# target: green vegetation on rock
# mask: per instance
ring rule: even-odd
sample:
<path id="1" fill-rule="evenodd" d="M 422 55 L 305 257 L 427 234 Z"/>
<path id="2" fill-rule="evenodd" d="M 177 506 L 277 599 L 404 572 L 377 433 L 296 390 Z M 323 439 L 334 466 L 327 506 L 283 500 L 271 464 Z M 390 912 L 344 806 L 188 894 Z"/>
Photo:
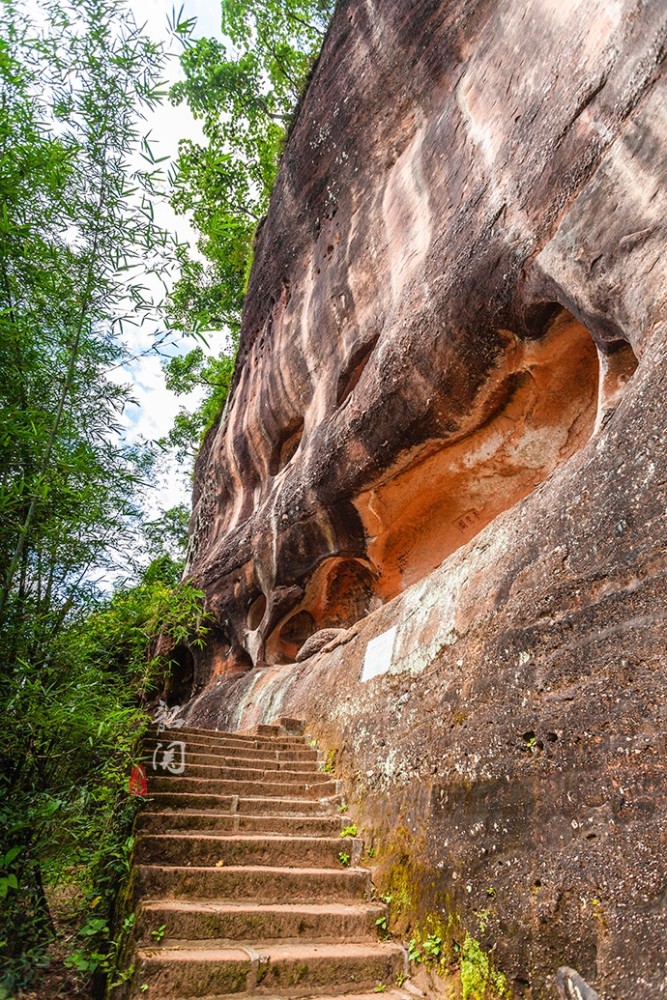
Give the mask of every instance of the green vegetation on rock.
<path id="1" fill-rule="evenodd" d="M 509 997 L 506 977 L 494 969 L 492 958 L 481 946 L 478 940 L 466 933 L 460 955 L 460 971 L 463 1000 L 487 1000 L 491 997 Z"/>
<path id="2" fill-rule="evenodd" d="M 128 779 L 147 720 L 142 704 L 161 687 L 169 664 L 154 652 L 158 634 L 168 642 L 195 641 L 203 626 L 200 594 L 180 581 L 182 564 L 170 541 L 183 538 L 183 509 L 175 509 L 150 525 L 142 525 L 142 494 L 151 480 L 152 449 L 123 444 L 120 419 L 132 393 L 112 376 L 129 358 L 123 335 L 129 324 L 159 324 L 160 312 L 146 288 L 150 276 L 164 280 L 173 246 L 169 235 L 156 224 L 152 198 L 161 185 L 160 168 L 138 129 L 141 115 L 162 100 L 163 52 L 136 26 L 127 8 L 113 0 L 62 0 L 29 4 L 6 0 L 0 30 L 0 394 L 0 640 L 2 644 L 0 758 L 0 993 L 12 997 L 45 971 L 56 949 L 76 980 L 89 980 L 111 969 L 115 960 L 110 921 L 114 898 L 128 870 L 135 800 L 128 795 Z M 141 149 L 142 167 L 130 166 Z"/>

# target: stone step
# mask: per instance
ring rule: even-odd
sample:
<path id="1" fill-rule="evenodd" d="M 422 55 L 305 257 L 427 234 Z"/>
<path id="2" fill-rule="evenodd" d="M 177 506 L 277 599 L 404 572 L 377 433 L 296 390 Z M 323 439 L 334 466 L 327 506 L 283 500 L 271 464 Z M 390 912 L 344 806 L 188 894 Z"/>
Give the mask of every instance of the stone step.
<path id="1" fill-rule="evenodd" d="M 367 899 L 370 889 L 370 873 L 366 870 L 352 867 L 335 869 L 250 866 L 196 867 L 188 866 L 136 865 L 135 898 L 139 900 L 179 899 L 228 901 L 253 900 L 261 903 L 304 902 L 344 902 Z"/>
<path id="2" fill-rule="evenodd" d="M 255 727 L 255 731 L 258 736 L 279 736 L 285 732 L 278 723 L 274 724 L 259 724 Z"/>
<path id="3" fill-rule="evenodd" d="M 301 750 L 308 747 L 303 737 L 289 736 L 258 736 L 221 733 L 210 730 L 184 728 L 178 729 L 167 729 L 160 731 L 152 729 L 147 732 L 146 736 L 155 739 L 186 742 L 190 739 L 197 743 L 215 746 L 225 746 L 234 748 L 263 749 L 276 751 Z"/>
<path id="4" fill-rule="evenodd" d="M 342 785 L 317 767 L 321 756 L 302 736 L 303 722 L 281 719 L 252 733 L 225 734 L 191 727 L 154 733 L 145 740 L 144 762 L 149 774 L 149 796 L 136 824 L 137 838 L 134 860 L 137 943 L 131 996 L 173 1000 L 231 1000 L 235 996 L 282 1000 L 351 996 L 355 1000 L 369 1000 L 406 972 L 406 957 L 402 946 L 378 942 L 378 923 L 386 914 L 386 906 L 370 901 L 370 872 L 355 866 L 361 851 L 361 840 L 339 835 L 350 820 L 340 815 Z M 171 741 L 186 744 L 182 760 L 176 747 L 172 766 L 185 762 L 185 774 L 177 775 L 152 768 Z M 386 994 L 394 1000 L 407 1000 L 403 992 L 394 990 Z M 340 855 L 353 861 L 349 868 L 341 864 Z"/>
<path id="5" fill-rule="evenodd" d="M 290 734 L 297 735 L 303 735 L 305 730 L 305 724 L 304 720 L 291 717 L 282 716 L 273 721 L 284 730 Z"/>
<path id="6" fill-rule="evenodd" d="M 423 996 L 422 992 L 410 993 L 397 988 L 384 990 L 373 989 L 373 992 L 336 994 L 336 995 L 317 993 L 317 1000 L 341 1000 L 342 995 L 347 1000 L 378 1000 L 380 995 L 384 1000 L 416 1000 L 418 996 Z M 261 993 L 253 992 L 243 994 L 243 1000 L 282 1000 L 286 1000 L 285 995 L 280 996 L 273 992 L 269 993 Z M 229 1000 L 237 995 L 229 994 L 210 994 L 206 996 L 200 996 L 198 1000 Z M 309 997 L 302 997 L 301 1000 L 314 1000 L 312 992 Z M 186 1000 L 186 998 L 179 997 L 172 1000 Z"/>
<path id="7" fill-rule="evenodd" d="M 186 831 L 231 833 L 235 832 L 262 833 L 280 835 L 290 834 L 298 836 L 335 836 L 352 821 L 347 817 L 333 815 L 325 817 L 309 816 L 248 816 L 223 812 L 219 813 L 191 810 L 179 810 L 171 812 L 152 812 L 145 809 L 138 814 L 135 829 L 139 833 L 163 833 L 181 831 Z"/>
<path id="8" fill-rule="evenodd" d="M 294 814 L 305 815 L 329 816 L 334 813 L 342 801 L 340 796 L 333 796 L 320 799 L 292 797 L 287 798 L 254 796 L 216 795 L 205 792 L 180 792 L 173 780 L 165 779 L 166 792 L 153 791 L 146 798 L 157 810 L 168 809 L 176 810 L 187 809 L 231 813 L 237 810 L 239 814 L 252 815 L 274 815 L 286 817 Z"/>
<path id="9" fill-rule="evenodd" d="M 342 802 L 342 795 L 329 795 L 317 799 L 313 798 L 305 799 L 296 797 L 270 798 L 247 796 L 240 797 L 238 801 L 238 812 L 242 815 L 264 815 L 269 814 L 287 816 L 296 813 L 329 816 L 338 811 Z"/>
<path id="10" fill-rule="evenodd" d="M 266 762 L 277 761 L 295 764 L 299 762 L 318 763 L 318 750 L 308 747 L 300 749 L 283 750 L 259 749 L 243 746 L 220 746 L 209 743 L 202 743 L 195 739 L 174 740 L 147 736 L 144 741 L 145 746 L 151 755 L 158 744 L 164 748 L 173 742 L 185 743 L 187 753 L 195 753 L 235 760 L 252 761 L 257 766 L 262 765 Z"/>
<path id="11" fill-rule="evenodd" d="M 138 952 L 133 998 L 142 996 L 199 998 L 207 993 L 254 993 L 261 996 L 271 992 L 289 998 L 304 997 L 330 990 L 339 993 L 346 991 L 372 990 L 375 986 L 395 982 L 397 976 L 404 973 L 404 951 L 399 945 L 389 944 L 286 944 L 268 946 L 259 954 L 237 948 L 143 949 Z M 140 990 L 147 983 L 148 991 Z"/>
<path id="12" fill-rule="evenodd" d="M 186 757 L 184 770 L 182 776 L 203 778 L 220 779 L 228 781 L 278 782 L 287 784 L 312 783 L 324 782 L 332 780 L 330 775 L 315 768 L 307 770 L 268 769 L 227 766 L 223 764 L 202 764 L 190 762 Z M 157 759 L 157 767 L 153 771 L 152 758 L 150 756 L 148 773 L 163 777 L 178 776 L 160 768 L 160 758 Z"/>
<path id="13" fill-rule="evenodd" d="M 295 760 L 290 758 L 280 759 L 264 756 L 257 758 L 242 756 L 236 756 L 227 752 L 219 753 L 213 753 L 193 751 L 188 743 L 184 756 L 187 765 L 209 765 L 221 767 L 267 771 L 297 771 L 301 773 L 321 773 L 317 759 L 314 757 L 302 760 Z M 160 754 L 154 754 L 154 748 L 146 750 L 143 755 L 143 763 L 152 764 L 154 756 L 159 763 Z M 155 746 L 165 748 L 170 744 L 160 743 Z"/>
<path id="14" fill-rule="evenodd" d="M 161 947 L 169 947 L 181 940 L 190 941 L 218 941 L 221 945 L 225 942 L 237 941 L 266 943 L 279 940 L 305 940 L 339 942 L 359 942 L 377 940 L 377 921 L 385 915 L 387 907 L 377 904 L 351 904 L 335 903 L 318 904 L 205 903 L 156 901 L 140 905 L 136 928 L 140 943 L 155 947 L 153 932 L 159 934 Z"/>
<path id="15" fill-rule="evenodd" d="M 153 792 L 159 793 L 171 790 L 184 793 L 204 795 L 236 795 L 244 797 L 281 798 L 290 797 L 316 799 L 334 797 L 338 790 L 338 783 L 327 776 L 322 780 L 313 775 L 313 780 L 306 782 L 227 780 L 220 778 L 204 778 L 175 775 L 164 776 L 151 773 L 148 776 L 149 797 Z"/>
<path id="16" fill-rule="evenodd" d="M 157 834 L 142 834 L 138 839 L 135 850 L 136 861 L 140 864 L 181 865 L 210 867 L 222 863 L 233 866 L 241 865 L 300 868 L 341 868 L 339 853 L 354 861 L 361 855 L 362 840 L 350 838 L 330 837 L 268 836 L 241 834 L 222 835 L 195 833 L 162 833 Z"/>

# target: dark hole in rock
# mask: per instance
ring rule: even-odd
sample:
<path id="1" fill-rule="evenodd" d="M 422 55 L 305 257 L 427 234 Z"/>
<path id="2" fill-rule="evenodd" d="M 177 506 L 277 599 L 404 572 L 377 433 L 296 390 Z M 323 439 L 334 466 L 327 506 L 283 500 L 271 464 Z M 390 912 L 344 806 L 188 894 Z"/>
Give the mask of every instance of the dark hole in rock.
<path id="1" fill-rule="evenodd" d="M 287 621 L 279 630 L 279 641 L 276 659 L 268 662 L 294 662 L 298 651 L 305 642 L 316 630 L 314 617 L 307 611 L 303 610 L 298 612 Z"/>
<path id="2" fill-rule="evenodd" d="M 380 335 L 376 335 L 369 343 L 362 346 L 352 354 L 347 364 L 341 373 L 338 382 L 336 397 L 336 405 L 341 405 L 351 394 L 358 383 L 378 341 Z"/>
<path id="3" fill-rule="evenodd" d="M 269 471 L 272 476 L 277 475 L 289 463 L 296 453 L 300 445 L 303 434 L 303 422 L 294 429 L 285 435 L 275 449 L 271 458 Z"/>
<path id="4" fill-rule="evenodd" d="M 527 308 L 524 314 L 523 321 L 523 332 L 527 336 L 534 339 L 543 336 L 549 326 L 562 310 L 561 304 L 551 301 L 546 302 L 536 302 Z"/>
<path id="5" fill-rule="evenodd" d="M 597 835 L 597 834 L 593 832 L 586 834 L 586 839 L 588 840 L 592 840 L 596 839 Z"/>
<path id="6" fill-rule="evenodd" d="M 247 625 L 250 631 L 256 630 L 262 622 L 267 606 L 267 601 L 264 594 L 259 594 L 252 602 L 248 610 L 247 617 Z"/>
<path id="7" fill-rule="evenodd" d="M 165 701 L 169 707 L 183 704 L 188 701 L 192 694 L 194 681 L 194 659 L 191 652 L 186 645 L 180 644 L 173 652 L 171 657 L 169 673 L 165 689 Z"/>
<path id="8" fill-rule="evenodd" d="M 557 734 L 554 732 L 548 732 L 546 738 L 549 742 L 553 743 L 557 742 L 558 738 Z"/>
<path id="9" fill-rule="evenodd" d="M 369 567 L 360 561 L 340 559 L 331 561 L 327 568 L 325 583 L 322 591 L 318 618 L 321 628 L 348 627 L 361 619 L 382 602 L 377 599 L 375 580 Z"/>
<path id="10" fill-rule="evenodd" d="M 529 745 L 533 745 L 535 742 L 535 731 L 530 730 L 522 734 L 522 740 Z"/>
<path id="11" fill-rule="evenodd" d="M 542 884 L 540 879 L 536 879 L 534 883 L 535 888 L 539 888 L 543 885 Z"/>

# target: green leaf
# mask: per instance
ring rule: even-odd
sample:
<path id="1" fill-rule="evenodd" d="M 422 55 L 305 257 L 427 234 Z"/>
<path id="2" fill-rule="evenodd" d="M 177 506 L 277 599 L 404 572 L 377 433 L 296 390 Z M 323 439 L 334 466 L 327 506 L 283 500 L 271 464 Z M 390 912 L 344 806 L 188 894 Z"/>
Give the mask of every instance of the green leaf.
<path id="1" fill-rule="evenodd" d="M 24 848 L 21 846 L 13 846 L 4 856 L 3 863 L 3 867 L 9 867 L 9 866 L 21 852 Z"/>

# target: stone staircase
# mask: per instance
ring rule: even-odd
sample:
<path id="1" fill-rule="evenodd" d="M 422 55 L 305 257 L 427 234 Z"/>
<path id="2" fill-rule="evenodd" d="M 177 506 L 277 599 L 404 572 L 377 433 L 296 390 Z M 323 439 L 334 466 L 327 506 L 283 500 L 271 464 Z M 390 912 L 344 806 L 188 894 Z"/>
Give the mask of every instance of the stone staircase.
<path id="1" fill-rule="evenodd" d="M 379 941 L 377 923 L 385 914 L 385 906 L 371 899 L 370 872 L 358 866 L 362 844 L 358 839 L 340 836 L 349 819 L 341 816 L 340 784 L 318 767 L 318 751 L 305 743 L 301 726 L 293 720 L 280 720 L 276 726 L 261 726 L 252 734 L 229 734 L 191 728 L 152 733 L 146 744 L 149 798 L 138 820 L 135 856 L 136 950 L 129 997 L 219 1000 L 234 995 L 283 998 L 344 996 L 364 1000 L 381 992 L 392 1000 L 406 996 L 398 987 L 406 972 L 406 953 L 399 944 Z"/>

